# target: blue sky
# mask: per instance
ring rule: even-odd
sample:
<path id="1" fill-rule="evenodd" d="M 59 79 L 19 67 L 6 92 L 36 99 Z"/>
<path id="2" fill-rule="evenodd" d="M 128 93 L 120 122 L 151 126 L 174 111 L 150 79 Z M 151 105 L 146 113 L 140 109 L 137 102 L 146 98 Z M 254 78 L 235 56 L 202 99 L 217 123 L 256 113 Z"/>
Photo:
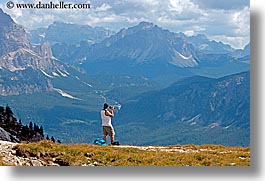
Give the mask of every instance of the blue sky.
<path id="1" fill-rule="evenodd" d="M 175 32 L 183 32 L 188 35 L 205 34 L 208 38 L 227 43 L 236 48 L 242 48 L 249 42 L 250 36 L 250 7 L 249 0 L 163 0 L 89 0 L 91 1 L 83 0 L 64 0 L 65 3 L 71 3 L 75 2 L 86 3 L 91 3 L 91 9 L 85 10 L 57 10 L 15 9 L 17 8 L 10 9 L 6 8 L 6 3 L 10 0 L 0 0 L 0 7 L 14 19 L 17 23 L 22 25 L 28 29 L 34 29 L 47 26 L 55 21 L 61 21 L 70 23 L 83 24 L 93 26 L 102 26 L 118 32 L 121 28 L 135 25 L 142 21 L 152 22 L 165 29 Z M 40 0 L 31 0 L 24 1 L 12 0 L 16 3 L 31 2 L 39 2 Z M 43 4 L 51 1 L 50 0 L 41 0 Z"/>

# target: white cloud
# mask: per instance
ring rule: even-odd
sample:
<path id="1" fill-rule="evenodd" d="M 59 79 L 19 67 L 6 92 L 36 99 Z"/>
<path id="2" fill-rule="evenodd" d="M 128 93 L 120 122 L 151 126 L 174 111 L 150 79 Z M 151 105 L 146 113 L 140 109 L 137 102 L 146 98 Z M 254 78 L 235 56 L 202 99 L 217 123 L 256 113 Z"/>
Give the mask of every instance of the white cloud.
<path id="1" fill-rule="evenodd" d="M 235 29 L 235 33 L 236 33 L 240 35 L 245 35 L 249 34 L 250 24 L 250 13 L 248 8 L 246 7 L 241 11 L 235 12 L 233 15 L 232 22 L 233 20 L 232 24 L 233 23 L 238 27 Z"/>
<path id="2" fill-rule="evenodd" d="M 201 8 L 206 9 L 223 9 L 227 10 L 236 9 L 240 9 L 246 6 L 250 7 L 250 0 L 228 0 L 230 1 L 224 0 L 191 0 L 195 3 L 198 4 Z"/>
<path id="3" fill-rule="evenodd" d="M 184 31 L 183 33 L 188 36 L 192 36 L 196 33 L 195 32 L 194 30 L 186 30 L 188 31 Z"/>
<path id="4" fill-rule="evenodd" d="M 109 4 L 103 3 L 101 6 L 96 8 L 96 11 L 106 11 L 112 8 Z"/>
<path id="5" fill-rule="evenodd" d="M 193 11 L 197 11 L 198 9 L 198 5 L 195 4 L 189 0 L 169 0 L 170 8 L 171 10 L 179 12 L 183 12 L 183 11 L 187 10 L 191 12 Z"/>
<path id="6" fill-rule="evenodd" d="M 178 32 L 184 32 L 187 34 L 196 34 L 200 33 L 221 40 L 226 40 L 226 42 L 230 42 L 233 46 L 237 45 L 244 46 L 243 44 L 249 41 L 250 28 L 249 13 L 249 7 L 246 0 L 239 2 L 239 0 L 224 1 L 202 0 L 144 0 L 91 0 L 89 1 L 83 0 L 76 1 L 80 3 L 91 2 L 91 9 L 81 10 L 65 10 L 17 9 L 8 9 L 5 7 L 5 3 L 1 3 L 0 7 L 14 18 L 16 22 L 29 29 L 35 29 L 39 27 L 47 26 L 51 24 L 55 21 L 62 21 L 70 23 L 83 24 L 94 26 L 103 26 L 115 31 L 119 31 L 121 28 L 135 25 L 142 21 L 149 21 L 171 31 Z M 15 3 L 19 2 L 23 4 L 23 1 L 14 0 Z M 69 3 L 74 0 L 68 0 L 64 3 Z M 42 0 L 42 2 L 50 2 L 50 0 Z M 39 0 L 34 0 L 34 2 L 39 2 Z M 33 2 L 33 0 L 25 2 Z"/>

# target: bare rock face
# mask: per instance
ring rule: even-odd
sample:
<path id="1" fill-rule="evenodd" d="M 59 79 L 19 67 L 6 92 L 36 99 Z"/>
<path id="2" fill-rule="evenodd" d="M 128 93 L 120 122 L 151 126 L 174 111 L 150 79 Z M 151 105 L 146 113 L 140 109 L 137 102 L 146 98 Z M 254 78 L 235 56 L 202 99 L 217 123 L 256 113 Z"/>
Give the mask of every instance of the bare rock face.
<path id="1" fill-rule="evenodd" d="M 31 94 L 37 92 L 43 92 L 52 91 L 53 87 L 49 79 L 52 75 L 67 76 L 67 72 L 63 64 L 55 58 L 53 57 L 50 45 L 47 41 L 41 45 L 31 45 L 27 36 L 26 32 L 23 27 L 18 25 L 14 22 L 10 16 L 5 13 L 0 8 L 0 76 L 2 81 L 0 83 L 0 95 L 5 96 L 12 95 L 27 94 Z"/>
<path id="2" fill-rule="evenodd" d="M 30 67 L 35 70 L 42 70 L 49 73 L 59 69 L 61 71 L 65 71 L 64 67 L 57 59 L 53 57 L 52 52 L 50 46 L 48 42 L 46 42 L 41 45 L 32 46 L 29 41 L 26 32 L 23 27 L 18 25 L 14 22 L 10 16 L 5 13 L 0 9 L 0 67 L 8 69 L 11 71 L 24 70 Z"/>
<path id="3" fill-rule="evenodd" d="M 0 57 L 9 53 L 10 52 L 12 52 L 22 48 L 27 49 L 31 49 L 31 46 L 29 41 L 26 35 L 26 33 L 22 26 L 17 25 L 11 18 L 11 17 L 3 12 L 1 8 L 0 11 L 0 39 L 1 43 L 0 44 Z"/>
<path id="4" fill-rule="evenodd" d="M 0 140 L 4 141 L 15 142 L 19 142 L 19 141 L 16 137 L 12 135 L 8 132 L 4 130 L 4 129 L 0 127 Z"/>
<path id="5" fill-rule="evenodd" d="M 33 50 L 39 55 L 40 59 L 34 62 L 32 62 L 33 67 L 37 68 L 35 69 L 40 69 L 50 73 L 53 72 L 57 72 L 55 71 L 59 70 L 63 72 L 65 72 L 66 71 L 63 65 L 57 60 L 53 56 L 50 44 L 48 43 L 50 42 L 45 42 L 41 45 L 39 45 L 33 46 Z"/>
<path id="6" fill-rule="evenodd" d="M 7 141 L 11 141 L 11 139 L 8 132 L 7 132 L 2 128 L 0 126 L 0 140 Z"/>

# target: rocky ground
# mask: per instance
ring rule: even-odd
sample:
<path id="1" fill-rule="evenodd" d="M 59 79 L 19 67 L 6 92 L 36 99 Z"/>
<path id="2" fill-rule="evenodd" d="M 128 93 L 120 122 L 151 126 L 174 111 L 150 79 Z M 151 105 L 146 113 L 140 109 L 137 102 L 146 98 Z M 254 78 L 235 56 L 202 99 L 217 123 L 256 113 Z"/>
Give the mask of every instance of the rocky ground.
<path id="1" fill-rule="evenodd" d="M 16 155 L 16 150 L 11 149 L 18 143 L 14 143 L 5 141 L 0 141 L 0 155 L 2 158 L 3 163 L 7 165 L 16 166 L 45 166 L 43 165 L 47 164 L 40 160 L 35 157 L 27 158 L 20 157 Z"/>
<path id="2" fill-rule="evenodd" d="M 114 165 L 131 165 L 131 159 L 137 159 L 140 163 L 148 160 L 155 163 L 166 164 L 168 159 L 173 159 L 181 165 L 191 166 L 194 165 L 215 165 L 235 166 L 239 165 L 244 166 L 250 165 L 250 152 L 248 148 L 239 148 L 225 147 L 216 145 L 210 146 L 183 145 L 167 146 L 138 146 L 126 145 L 114 146 L 100 147 L 89 145 L 67 145 L 67 147 L 64 145 L 42 142 L 38 144 L 36 148 L 40 148 L 44 146 L 50 146 L 54 149 L 52 151 L 40 149 L 41 151 L 34 153 L 28 149 L 20 149 L 21 145 L 18 147 L 14 147 L 19 143 L 14 143 L 6 141 L 0 141 L 0 165 L 21 166 L 69 166 L 73 165 L 86 166 L 105 166 L 112 165 L 116 161 L 120 163 Z M 77 156 L 75 152 L 84 157 L 78 157 L 77 164 L 66 159 L 64 157 L 72 158 Z M 160 158 L 167 161 L 160 163 Z M 136 150 L 142 150 L 148 152 L 139 152 Z M 104 159 L 100 156 L 105 154 Z M 131 155 L 127 156 L 129 152 Z M 55 152 L 54 150 L 60 150 Z M 179 161 L 178 157 L 181 157 Z M 80 164 L 80 160 L 83 160 Z M 150 162 L 146 162 L 147 165 Z"/>
<path id="3" fill-rule="evenodd" d="M 1 158 L 3 164 L 9 166 L 71 166 L 69 165 L 68 165 L 61 160 L 56 158 L 54 158 L 50 161 L 49 162 L 41 160 L 36 157 L 29 157 L 29 158 L 21 156 L 20 155 L 17 151 L 18 150 L 13 149 L 15 145 L 19 144 L 6 141 L 1 141 L 0 139 L 0 167 L 1 165 Z M 97 166 L 97 163 L 95 162 L 81 166 Z"/>

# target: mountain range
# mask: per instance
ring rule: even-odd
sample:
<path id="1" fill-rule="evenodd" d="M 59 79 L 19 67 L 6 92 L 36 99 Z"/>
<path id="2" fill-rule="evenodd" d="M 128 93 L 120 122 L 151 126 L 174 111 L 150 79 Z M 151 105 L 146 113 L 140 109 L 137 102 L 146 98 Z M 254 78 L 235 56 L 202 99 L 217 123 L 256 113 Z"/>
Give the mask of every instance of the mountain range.
<path id="1" fill-rule="evenodd" d="M 88 74 L 124 74 L 128 73 L 137 76 L 141 75 L 154 80 L 165 83 L 168 85 L 180 78 L 195 75 L 199 75 L 211 77 L 220 77 L 249 70 L 249 61 L 242 61 L 238 58 L 232 55 L 233 49 L 228 45 L 211 41 L 205 38 L 202 42 L 202 36 L 194 37 L 193 38 L 185 36 L 184 34 L 171 32 L 148 22 L 141 22 L 136 26 L 121 30 L 117 33 L 99 43 L 93 44 L 88 50 L 86 56 L 82 58 L 83 64 L 80 66 L 85 69 Z M 206 45 L 206 41 L 209 47 L 213 50 L 207 54 L 200 50 L 201 45 Z M 217 51 L 222 48 L 222 53 Z"/>
<path id="2" fill-rule="evenodd" d="M 113 34 L 114 34 L 114 32 L 105 28 L 101 27 L 93 27 L 86 25 L 81 25 L 68 23 L 60 22 L 57 21 L 50 25 L 46 28 L 39 28 L 35 30 L 31 30 L 27 33 L 30 41 L 34 44 L 41 44 L 45 42 L 50 42 L 52 45 L 58 43 L 66 43 L 70 45 L 78 45 L 83 41 L 90 43 L 88 44 L 93 44 L 99 42 Z"/>
<path id="3" fill-rule="evenodd" d="M 88 39 L 96 39 L 92 36 L 98 37 L 97 33 L 93 33 L 98 29 L 90 27 L 86 30 L 90 33 L 85 33 L 81 30 L 79 25 L 60 23 L 56 22 L 48 27 L 46 34 L 52 34 L 53 30 L 58 37 L 62 30 L 69 33 L 65 36 L 60 36 L 60 40 L 56 43 L 48 38 L 45 39 L 52 45 L 52 50 L 55 57 L 63 61 L 83 68 L 88 75 L 111 74 L 128 74 L 136 76 L 144 76 L 155 80 L 158 82 L 164 82 L 168 85 L 176 80 L 175 78 L 180 78 L 194 75 L 199 75 L 213 77 L 219 77 L 248 70 L 250 61 L 250 44 L 246 45 L 245 49 L 234 49 L 229 45 L 209 39 L 204 35 L 200 34 L 195 36 L 187 36 L 181 32 L 177 33 L 171 32 L 149 22 L 142 22 L 135 26 L 122 29 L 116 33 L 108 31 L 112 33 L 106 33 L 107 30 L 103 31 L 107 36 L 103 36 L 100 40 L 93 43 L 89 43 Z M 85 39 L 79 38 L 72 32 L 75 27 L 75 32 Z M 80 43 L 74 45 L 73 39 Z M 102 66 L 103 62 L 105 66 Z"/>
<path id="4" fill-rule="evenodd" d="M 28 38 L 29 36 L 29 41 L 33 44 L 41 44 L 45 42 L 49 42 L 51 44 L 51 48 L 55 57 L 66 62 L 74 63 L 77 58 L 72 57 L 80 57 L 79 48 L 83 49 L 92 44 L 97 43 L 115 33 L 109 30 L 102 27 L 93 27 L 86 25 L 82 25 L 74 24 L 59 22 L 55 22 L 46 28 L 39 28 L 35 30 L 31 30 L 27 32 Z"/>
<path id="5" fill-rule="evenodd" d="M 246 49 L 236 50 L 226 44 L 207 39 L 204 35 L 189 37 L 181 33 L 171 32 L 148 22 L 142 22 L 135 26 L 123 29 L 116 33 L 103 28 L 94 28 L 83 25 L 78 25 L 55 22 L 47 28 L 27 31 L 21 26 L 15 23 L 12 18 L 0 9 L 0 98 L 1 104 L 8 104 L 14 111 L 18 118 L 27 122 L 32 121 L 44 126 L 48 134 L 53 135 L 64 142 L 90 142 L 96 137 L 101 136 L 101 130 L 99 112 L 104 101 L 122 108 L 117 112 L 117 131 L 120 135 L 120 140 L 125 143 L 142 144 L 163 144 L 192 143 L 199 144 L 207 142 L 230 145 L 249 145 L 249 114 L 249 84 L 248 80 L 250 45 L 246 45 Z M 184 136 L 176 138 L 175 126 L 171 126 L 176 122 L 181 123 L 178 129 L 180 133 L 186 132 Z M 155 135 L 157 139 L 141 140 L 147 131 L 147 138 Z M 199 139 L 195 139 L 193 135 L 201 135 L 206 132 Z M 240 87 L 236 85 L 237 80 L 244 86 Z M 227 139 L 230 134 L 235 139 Z M 150 119 L 155 123 L 149 126 Z M 215 125 L 213 129 L 206 129 L 211 126 Z M 210 136 L 216 138 L 208 140 Z M 130 137 L 134 134 L 135 140 Z M 241 97 L 245 94 L 245 100 Z M 162 132 L 164 136 L 157 134 Z M 216 94 L 215 98 L 210 96 Z"/>
<path id="6" fill-rule="evenodd" d="M 250 83 L 250 71 L 215 79 L 199 76 L 195 76 L 180 80 L 168 87 L 161 90 L 151 92 L 131 98 L 123 107 L 114 121 L 118 128 L 118 132 L 122 140 L 126 140 L 133 144 L 168 144 L 188 144 L 193 143 L 198 144 L 206 144 L 204 143 L 215 144 L 240 145 L 247 146 L 250 144 Z"/>

